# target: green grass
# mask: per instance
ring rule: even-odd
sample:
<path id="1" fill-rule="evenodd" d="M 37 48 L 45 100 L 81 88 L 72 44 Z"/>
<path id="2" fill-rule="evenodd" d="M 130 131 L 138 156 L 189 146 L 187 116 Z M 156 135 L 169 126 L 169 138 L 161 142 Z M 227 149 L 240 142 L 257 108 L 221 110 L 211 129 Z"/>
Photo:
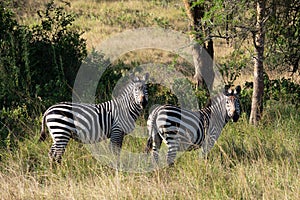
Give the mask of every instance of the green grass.
<path id="1" fill-rule="evenodd" d="M 76 18 L 74 25 L 80 28 L 84 33 L 83 37 L 87 40 L 87 45 L 89 50 L 101 43 L 104 40 L 110 37 L 114 34 L 119 33 L 125 30 L 138 28 L 149 27 L 172 28 L 170 29 L 181 31 L 187 31 L 188 25 L 188 21 L 185 14 L 183 4 L 181 1 L 171 1 L 166 5 L 160 1 L 144 0 L 107 1 L 100 1 L 90 0 L 86 1 L 78 0 L 72 0 L 70 6 L 65 7 L 67 11 L 75 14 Z M 35 13 L 39 10 L 44 10 L 45 3 L 51 0 L 43 0 L 38 3 L 31 0 L 22 0 L 26 2 L 27 7 L 15 9 L 17 11 L 19 20 L 23 23 L 29 25 L 36 24 L 39 20 L 39 16 Z M 58 1 L 55 1 L 58 5 L 64 5 Z"/>
<path id="2" fill-rule="evenodd" d="M 210 153 L 208 159 L 200 158 L 199 151 L 188 152 L 177 159 L 174 168 L 163 168 L 153 172 L 139 173 L 119 172 L 96 160 L 84 146 L 73 141 L 68 146 L 61 165 L 51 168 L 47 154 L 51 145 L 51 137 L 42 143 L 38 143 L 40 121 L 35 121 L 34 125 L 23 119 L 19 123 L 27 125 L 22 131 L 28 133 L 25 138 L 16 142 L 16 147 L 0 150 L 0 199 L 163 199 L 296 199 L 300 199 L 300 173 L 299 169 L 300 159 L 300 119 L 299 108 L 276 102 L 269 102 L 265 108 L 265 113 L 260 126 L 255 127 L 248 124 L 248 120 L 244 114 L 237 124 L 231 123 L 226 126 L 217 142 Z M 79 17 L 74 23 L 85 31 L 84 37 L 86 38 L 89 49 L 114 34 L 124 30 L 146 26 L 167 27 L 186 32 L 188 23 L 183 11 L 182 1 L 171 1 L 166 8 L 157 0 L 141 1 L 91 1 L 73 0 L 70 9 Z M 148 50 L 143 52 L 132 52 L 124 55 L 129 63 L 133 60 L 148 62 L 158 60 L 167 63 L 172 63 L 173 56 L 165 52 Z M 127 136 L 124 142 L 124 150 L 135 152 L 142 152 L 146 143 L 146 138 L 136 138 L 132 136 Z M 220 43 L 216 43 L 216 57 L 227 55 L 231 48 L 225 47 Z M 36 24 L 36 16 L 27 14 L 21 19 L 26 24 Z M 27 0 L 31 6 L 33 1 Z"/>
<path id="3" fill-rule="evenodd" d="M 39 127 L 35 127 L 36 136 L 29 136 L 22 141 L 18 142 L 17 147 L 12 150 L 1 150 L 0 175 L 0 190 L 2 199 L 168 199 L 172 198 L 179 199 L 299 199 L 300 191 L 300 174 L 299 169 L 300 157 L 300 119 L 299 110 L 290 106 L 284 106 L 276 102 L 271 102 L 266 108 L 261 127 L 255 127 L 248 124 L 245 115 L 236 123 L 230 123 L 224 129 L 217 143 L 213 148 L 207 160 L 199 157 L 199 151 L 187 152 L 177 159 L 174 167 L 168 168 L 162 168 L 156 171 L 143 173 L 118 172 L 106 165 L 98 161 L 88 152 L 84 146 L 73 141 L 69 144 L 61 165 L 50 167 L 47 154 L 51 144 L 50 138 L 44 143 L 37 143 Z M 141 152 L 146 142 L 146 138 L 135 141 L 133 137 L 127 136 L 123 150 Z"/>

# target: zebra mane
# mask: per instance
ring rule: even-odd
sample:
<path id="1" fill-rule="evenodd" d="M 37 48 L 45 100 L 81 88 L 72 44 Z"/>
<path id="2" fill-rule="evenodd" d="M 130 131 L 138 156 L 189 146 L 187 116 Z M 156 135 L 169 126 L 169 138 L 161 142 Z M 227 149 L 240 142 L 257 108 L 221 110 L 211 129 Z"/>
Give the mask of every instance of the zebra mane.
<path id="1" fill-rule="evenodd" d="M 210 97 L 205 107 L 203 107 L 200 111 L 200 112 L 204 112 L 209 115 L 207 116 L 210 118 L 215 118 L 215 117 L 219 118 L 217 119 L 222 121 L 222 123 L 225 123 L 226 119 L 226 116 L 222 116 L 216 115 L 215 110 L 223 110 L 219 113 L 223 113 L 223 112 L 226 108 L 225 109 L 225 104 L 222 102 L 226 100 L 225 99 L 226 95 L 224 93 L 220 93 L 212 97 Z"/>
<path id="2" fill-rule="evenodd" d="M 113 94 L 113 98 L 122 98 L 126 96 L 129 96 L 127 95 L 132 93 L 132 90 L 135 82 L 132 80 L 130 80 L 129 83 L 128 83 L 123 87 L 119 89 L 118 90 L 115 94 L 114 96 Z"/>
<path id="3" fill-rule="evenodd" d="M 222 94 L 224 93 L 220 93 L 212 97 L 209 97 L 209 98 L 204 108 L 208 108 L 214 105 L 219 104 L 224 100 L 226 95 Z"/>

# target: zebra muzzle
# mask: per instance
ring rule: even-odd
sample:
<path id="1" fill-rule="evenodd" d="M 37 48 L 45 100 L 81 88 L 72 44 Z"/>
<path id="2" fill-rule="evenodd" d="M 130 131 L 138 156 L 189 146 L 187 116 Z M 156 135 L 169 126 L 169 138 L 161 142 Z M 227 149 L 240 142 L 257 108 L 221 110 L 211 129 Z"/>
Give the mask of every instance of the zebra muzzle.
<path id="1" fill-rule="evenodd" d="M 232 118 L 233 122 L 237 122 L 239 118 L 240 117 L 238 113 L 235 112 Z"/>
<path id="2" fill-rule="evenodd" d="M 141 96 L 140 99 L 140 106 L 143 108 L 145 108 L 148 102 L 147 98 L 145 96 Z"/>

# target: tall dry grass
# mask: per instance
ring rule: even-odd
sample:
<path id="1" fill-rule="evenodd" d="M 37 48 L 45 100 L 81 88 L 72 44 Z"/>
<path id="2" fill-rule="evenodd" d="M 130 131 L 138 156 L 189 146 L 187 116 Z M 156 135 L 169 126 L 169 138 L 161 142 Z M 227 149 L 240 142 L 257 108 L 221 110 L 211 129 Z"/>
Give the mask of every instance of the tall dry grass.
<path id="1" fill-rule="evenodd" d="M 47 154 L 51 142 L 50 138 L 44 143 L 37 143 L 38 137 L 33 138 L 29 137 L 19 142 L 17 148 L 13 150 L 2 150 L 0 166 L 0 189 L 1 199 L 169 199 L 173 198 L 178 199 L 290 199 L 295 200 L 300 198 L 300 173 L 299 169 L 300 157 L 300 118 L 299 109 L 272 102 L 266 109 L 265 115 L 261 126 L 255 127 L 248 125 L 245 115 L 236 124 L 232 123 L 227 125 L 217 143 L 211 151 L 207 160 L 199 157 L 199 151 L 187 152 L 178 158 L 174 167 L 161 169 L 145 173 L 134 173 L 117 171 L 98 161 L 87 151 L 85 147 L 75 142 L 70 143 L 65 154 L 61 165 L 50 167 Z M 124 149 L 142 149 L 146 142 L 145 138 L 138 142 L 131 140 L 125 140 Z M 38 133 L 38 127 L 34 131 Z"/>

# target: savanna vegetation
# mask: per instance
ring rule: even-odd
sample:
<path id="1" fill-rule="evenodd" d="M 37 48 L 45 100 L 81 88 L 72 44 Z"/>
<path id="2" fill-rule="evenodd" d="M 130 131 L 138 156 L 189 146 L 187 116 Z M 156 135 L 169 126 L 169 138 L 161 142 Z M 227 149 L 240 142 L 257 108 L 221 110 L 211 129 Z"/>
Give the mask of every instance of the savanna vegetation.
<path id="1" fill-rule="evenodd" d="M 173 0 L 144 0 L 104 1 L 90 0 L 58 1 L 54 2 L 25 0 L 17 1 L 0 1 L 0 160 L 0 199 L 195 199 L 300 199 L 300 114 L 299 109 L 300 97 L 299 72 L 299 2 L 293 1 L 282 3 L 275 1 L 266 1 L 265 42 L 263 77 L 263 112 L 256 126 L 249 124 L 253 90 L 253 57 L 255 50 L 252 41 L 255 34 L 256 15 L 253 6 L 257 1 L 190 1 L 191 9 L 200 7 L 203 11 L 201 29 L 191 29 L 190 17 L 186 11 L 185 1 Z M 51 105 L 57 102 L 72 100 L 72 91 L 77 72 L 87 55 L 95 53 L 101 58 L 94 50 L 95 45 L 117 33 L 139 27 L 153 27 L 176 30 L 189 35 L 194 34 L 197 41 L 202 44 L 207 44 L 213 40 L 214 56 L 225 84 L 242 86 L 241 102 L 243 111 L 241 118 L 237 123 L 229 123 L 207 158 L 201 158 L 199 151 L 187 152 L 177 159 L 174 167 L 160 169 L 152 172 L 134 173 L 123 171 L 118 171 L 99 161 L 82 145 L 71 141 L 60 165 L 51 168 L 47 154 L 52 141 L 50 137 L 44 142 L 38 143 L 42 113 Z M 184 74 L 195 90 L 193 94 L 199 99 L 199 106 L 204 106 L 208 97 L 207 90 L 197 86 L 194 82 L 194 68 L 174 54 L 160 50 L 150 49 L 124 54 L 105 71 L 98 84 L 96 98 L 99 102 L 111 99 L 114 86 L 126 72 L 144 63 L 158 62 Z M 177 98 L 170 89 L 157 84 L 149 83 L 149 105 L 137 123 L 144 126 L 151 105 L 167 103 L 178 104 Z M 146 143 L 146 138 L 136 136 L 140 129 L 125 138 L 124 150 L 142 152 Z M 185 87 L 185 82 L 178 78 L 174 87 Z"/>

